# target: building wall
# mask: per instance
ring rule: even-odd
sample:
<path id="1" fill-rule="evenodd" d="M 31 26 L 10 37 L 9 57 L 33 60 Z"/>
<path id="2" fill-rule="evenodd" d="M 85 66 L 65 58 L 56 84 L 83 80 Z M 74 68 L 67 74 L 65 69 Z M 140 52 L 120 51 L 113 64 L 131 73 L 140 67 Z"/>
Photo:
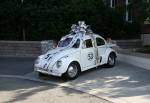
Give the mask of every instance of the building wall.
<path id="1" fill-rule="evenodd" d="M 141 25 L 142 34 L 140 35 L 142 35 L 141 38 L 143 42 L 143 45 L 150 45 L 150 22 L 149 23 L 148 20 L 150 21 L 150 17 L 149 17 L 147 21 L 144 22 L 143 21 L 143 25 Z M 130 0 L 104 0 L 109 7 L 114 8 L 118 6 L 128 6 L 130 4 Z M 132 24 L 134 17 L 139 16 L 139 11 L 141 11 L 137 8 L 136 10 L 133 10 L 129 8 L 128 9 L 127 8 L 124 16 L 126 21 L 131 22 Z M 147 0 L 148 4 L 150 1 L 150 0 Z M 113 4 L 114 3 L 116 4 Z"/>
<path id="2" fill-rule="evenodd" d="M 150 34 L 150 24 L 144 24 L 142 27 L 142 33 L 145 34 Z"/>
<path id="3" fill-rule="evenodd" d="M 117 45 L 118 46 L 123 49 L 127 49 L 140 48 L 142 45 L 142 41 L 138 39 L 134 39 L 132 40 L 115 40 L 115 41 Z"/>
<path id="4" fill-rule="evenodd" d="M 142 33 L 141 38 L 144 46 L 145 45 L 150 45 L 150 24 L 146 24 L 142 26 Z"/>
<path id="5" fill-rule="evenodd" d="M 107 6 L 112 8 L 124 6 L 128 6 L 130 2 L 129 0 L 104 0 L 104 1 Z M 132 22 L 131 10 L 130 9 L 128 10 L 127 8 L 125 14 L 124 12 L 124 17 L 126 21 Z"/>
<path id="6" fill-rule="evenodd" d="M 143 46 L 144 45 L 150 45 L 150 34 L 143 34 L 141 36 Z"/>

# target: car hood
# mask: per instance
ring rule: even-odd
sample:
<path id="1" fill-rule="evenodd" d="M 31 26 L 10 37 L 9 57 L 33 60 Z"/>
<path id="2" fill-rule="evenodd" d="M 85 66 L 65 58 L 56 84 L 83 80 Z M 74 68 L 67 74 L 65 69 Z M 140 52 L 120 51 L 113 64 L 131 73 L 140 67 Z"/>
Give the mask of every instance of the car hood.
<path id="1" fill-rule="evenodd" d="M 63 57 L 66 56 L 67 56 L 75 52 L 77 52 L 78 49 L 76 48 L 68 48 L 64 47 L 66 48 L 62 47 L 58 47 L 58 48 L 48 51 L 46 54 L 42 55 L 42 60 L 46 62 L 48 63 L 46 64 L 52 65 L 58 60 Z"/>

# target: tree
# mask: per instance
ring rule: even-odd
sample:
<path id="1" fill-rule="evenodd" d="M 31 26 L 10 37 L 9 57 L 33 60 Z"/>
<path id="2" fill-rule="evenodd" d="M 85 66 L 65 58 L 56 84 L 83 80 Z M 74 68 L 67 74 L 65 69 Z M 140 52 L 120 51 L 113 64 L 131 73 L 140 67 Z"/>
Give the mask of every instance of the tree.
<path id="1" fill-rule="evenodd" d="M 11 40 L 21 40 L 22 36 L 21 38 L 20 31 L 20 21 L 19 23 L 20 15 L 20 0 L 1 0 L 0 3 L 0 39 Z"/>
<path id="2" fill-rule="evenodd" d="M 4 0 L 0 2 L 0 39 L 17 40 L 23 40 L 22 37 L 22 31 L 25 31 L 26 36 L 26 40 L 40 40 L 59 39 L 64 35 L 68 34 L 69 33 L 71 24 L 76 23 L 81 20 L 84 20 L 87 24 L 91 25 L 92 30 L 96 33 L 106 37 L 106 36 L 110 35 L 115 39 L 119 39 L 123 37 L 128 38 L 133 38 L 137 36 L 135 35 L 129 35 L 132 34 L 137 34 L 138 26 L 137 28 L 135 24 L 130 24 L 124 21 L 123 13 L 124 13 L 125 8 L 123 7 L 117 7 L 116 9 L 112 9 L 107 7 L 104 4 L 103 0 L 26 0 L 22 3 L 21 4 L 21 0 Z M 137 21 L 139 20 L 138 18 Z"/>

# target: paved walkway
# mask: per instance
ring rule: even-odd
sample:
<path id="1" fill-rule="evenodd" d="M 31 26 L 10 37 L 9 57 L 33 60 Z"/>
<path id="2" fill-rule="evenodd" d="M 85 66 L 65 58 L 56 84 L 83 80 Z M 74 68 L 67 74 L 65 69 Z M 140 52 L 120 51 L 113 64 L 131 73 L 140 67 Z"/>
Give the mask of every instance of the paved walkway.
<path id="1" fill-rule="evenodd" d="M 0 81 L 0 103 L 112 103 L 108 101 L 91 95 L 75 90 L 67 88 L 54 85 L 50 84 L 35 82 L 27 80 L 22 79 L 10 78 L 2 78 L 1 76 Z"/>

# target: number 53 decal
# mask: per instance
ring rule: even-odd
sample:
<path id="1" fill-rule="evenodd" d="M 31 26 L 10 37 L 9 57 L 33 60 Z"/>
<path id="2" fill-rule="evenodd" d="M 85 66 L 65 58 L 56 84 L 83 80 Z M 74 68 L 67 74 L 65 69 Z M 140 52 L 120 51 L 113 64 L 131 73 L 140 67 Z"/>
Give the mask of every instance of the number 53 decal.
<path id="1" fill-rule="evenodd" d="M 92 60 L 94 55 L 93 55 L 92 51 L 91 53 L 88 53 L 88 60 L 91 61 Z"/>

